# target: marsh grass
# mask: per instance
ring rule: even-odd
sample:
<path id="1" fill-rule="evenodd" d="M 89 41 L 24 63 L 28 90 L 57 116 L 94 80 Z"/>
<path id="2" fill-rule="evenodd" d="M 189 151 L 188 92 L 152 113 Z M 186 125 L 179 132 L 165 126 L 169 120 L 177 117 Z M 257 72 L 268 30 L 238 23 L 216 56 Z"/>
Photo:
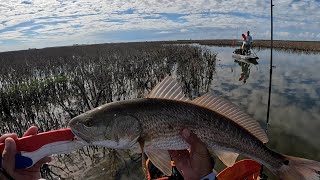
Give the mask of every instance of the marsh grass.
<path id="1" fill-rule="evenodd" d="M 202 47 L 183 45 L 163 45 L 159 43 L 124 43 L 120 44 L 112 44 L 50 48 L 23 51 L 0 53 L 0 133 L 15 132 L 21 136 L 30 125 L 37 125 L 42 132 L 66 127 L 69 120 L 81 113 L 106 103 L 116 101 L 143 97 L 148 94 L 155 85 L 167 75 L 173 74 L 179 79 L 187 96 L 192 98 L 208 91 L 215 72 L 216 54 Z M 83 172 L 89 167 L 93 167 L 104 159 L 116 161 L 121 163 L 110 163 L 115 167 L 106 167 L 114 170 L 113 176 L 117 175 L 117 170 L 128 160 L 133 159 L 127 156 L 122 160 L 114 153 L 108 149 L 93 147 L 87 147 L 70 154 L 55 156 L 53 163 L 43 169 L 43 176 L 50 179 L 55 177 L 73 179 L 79 177 L 79 173 Z"/>

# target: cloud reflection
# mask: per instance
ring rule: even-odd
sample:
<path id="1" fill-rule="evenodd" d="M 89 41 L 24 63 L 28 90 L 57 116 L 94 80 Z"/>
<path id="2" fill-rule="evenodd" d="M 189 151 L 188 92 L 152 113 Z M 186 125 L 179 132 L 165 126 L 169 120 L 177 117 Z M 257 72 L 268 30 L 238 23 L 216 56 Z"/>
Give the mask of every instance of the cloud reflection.
<path id="1" fill-rule="evenodd" d="M 320 79 L 318 65 L 320 59 L 320 55 L 309 55 L 288 53 L 281 51 L 275 51 L 273 59 L 276 67 L 273 72 L 270 123 L 269 131 L 270 141 L 269 146 L 285 154 L 320 160 L 320 147 L 315 145 L 320 144 L 319 132 L 320 126 L 320 83 Z M 234 103 L 240 106 L 247 112 L 252 115 L 264 125 L 266 120 L 269 76 L 269 50 L 264 50 L 257 52 L 260 57 L 259 64 L 251 68 L 250 75 L 246 83 L 238 80 L 241 74 L 241 66 L 231 58 L 232 48 L 224 47 L 212 47 L 213 51 L 218 52 L 219 63 L 216 68 L 217 74 L 213 81 L 211 88 L 214 91 L 230 100 Z"/>

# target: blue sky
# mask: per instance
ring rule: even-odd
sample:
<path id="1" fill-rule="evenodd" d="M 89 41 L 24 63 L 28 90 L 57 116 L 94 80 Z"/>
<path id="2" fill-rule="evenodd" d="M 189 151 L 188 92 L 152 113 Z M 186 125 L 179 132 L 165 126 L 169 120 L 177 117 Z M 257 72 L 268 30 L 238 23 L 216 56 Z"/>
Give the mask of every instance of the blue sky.
<path id="1" fill-rule="evenodd" d="M 255 39 L 270 39 L 270 1 L 256 0 L 144 0 L 136 1 L 108 0 L 0 0 L 0 51 L 5 51 L 77 44 L 86 44 L 116 42 L 139 41 L 166 40 L 191 39 L 240 39 L 240 34 L 250 30 Z M 276 0 L 274 8 L 274 39 L 293 40 L 315 40 L 320 41 L 320 0 L 307 0 L 303 1 L 293 0 Z"/>

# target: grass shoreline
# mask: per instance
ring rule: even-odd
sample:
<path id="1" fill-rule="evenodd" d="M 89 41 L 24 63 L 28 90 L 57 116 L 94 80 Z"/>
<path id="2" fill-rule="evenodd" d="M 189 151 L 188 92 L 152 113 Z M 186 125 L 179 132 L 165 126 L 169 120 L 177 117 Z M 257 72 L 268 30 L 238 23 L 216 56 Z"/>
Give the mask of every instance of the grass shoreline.
<path id="1" fill-rule="evenodd" d="M 274 40 L 273 43 L 273 47 L 276 49 L 299 51 L 309 52 L 320 53 L 320 41 L 298 41 L 278 40 Z M 192 44 L 194 43 L 203 45 L 216 46 L 224 46 L 239 47 L 242 45 L 242 41 L 238 40 L 224 39 L 216 39 L 214 40 L 188 40 L 168 41 L 161 41 L 171 44 L 171 43 L 176 44 Z M 255 48 L 270 48 L 271 46 L 271 41 L 269 40 L 254 40 L 253 44 Z"/>

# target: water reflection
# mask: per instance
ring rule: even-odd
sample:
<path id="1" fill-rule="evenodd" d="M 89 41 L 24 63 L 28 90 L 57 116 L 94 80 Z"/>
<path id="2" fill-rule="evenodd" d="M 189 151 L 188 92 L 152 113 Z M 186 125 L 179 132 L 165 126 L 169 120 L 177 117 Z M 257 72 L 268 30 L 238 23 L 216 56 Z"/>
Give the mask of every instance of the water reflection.
<path id="1" fill-rule="evenodd" d="M 234 59 L 235 62 L 238 63 L 238 64 L 241 68 L 241 73 L 239 79 L 239 81 L 242 81 L 243 83 L 247 83 L 246 82 L 250 75 L 250 71 L 253 65 L 259 64 L 258 63 L 256 59 L 240 60 L 242 59 Z"/>
<path id="2" fill-rule="evenodd" d="M 276 67 L 273 72 L 273 78 L 271 102 L 270 126 L 269 131 L 270 142 L 268 146 L 282 153 L 295 156 L 299 156 L 320 161 L 320 138 L 315 138 L 320 136 L 319 130 L 320 126 L 320 84 L 315 82 L 320 82 L 318 64 L 320 60 L 320 55 L 293 54 L 280 51 L 274 51 L 274 64 Z M 238 64 L 234 64 L 232 57 L 231 59 L 232 48 L 211 47 L 214 51 L 218 52 L 219 65 L 216 69 L 217 73 L 217 77 L 213 79 L 213 84 L 211 90 L 229 99 L 240 106 L 247 112 L 252 115 L 264 125 L 266 116 L 268 92 L 269 72 L 269 50 L 264 50 L 257 52 L 259 57 L 257 68 L 250 68 L 250 77 L 245 84 L 238 81 L 238 73 L 241 73 L 241 68 Z M 229 72 L 233 69 L 233 73 Z"/>

